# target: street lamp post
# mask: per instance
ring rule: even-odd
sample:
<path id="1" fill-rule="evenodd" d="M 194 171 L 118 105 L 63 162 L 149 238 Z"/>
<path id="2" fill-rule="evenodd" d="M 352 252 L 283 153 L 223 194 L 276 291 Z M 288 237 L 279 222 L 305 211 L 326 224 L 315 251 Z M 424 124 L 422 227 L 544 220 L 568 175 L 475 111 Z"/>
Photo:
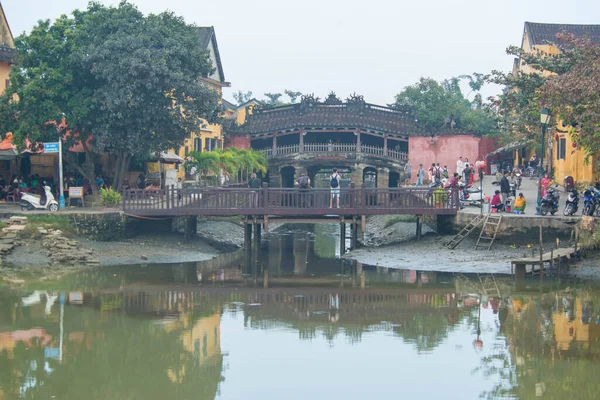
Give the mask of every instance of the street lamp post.
<path id="1" fill-rule="evenodd" d="M 540 209 L 542 198 L 542 192 L 541 181 L 545 173 L 544 164 L 544 158 L 545 148 L 544 150 L 545 142 L 545 136 L 547 128 L 551 121 L 551 111 L 547 108 L 543 108 L 540 112 L 541 134 L 542 132 L 541 143 L 541 148 L 540 171 L 540 175 L 538 183 L 537 213 L 540 214 Z"/>

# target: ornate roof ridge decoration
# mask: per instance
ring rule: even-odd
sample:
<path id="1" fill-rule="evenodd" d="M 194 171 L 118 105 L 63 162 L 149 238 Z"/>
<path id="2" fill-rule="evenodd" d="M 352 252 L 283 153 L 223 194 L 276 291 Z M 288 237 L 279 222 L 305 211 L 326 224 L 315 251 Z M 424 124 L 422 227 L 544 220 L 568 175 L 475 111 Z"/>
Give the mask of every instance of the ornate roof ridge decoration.
<path id="1" fill-rule="evenodd" d="M 258 134 L 281 131 L 315 129 L 360 129 L 404 135 L 422 135 L 426 133 L 416 120 L 416 113 L 413 108 L 405 107 L 400 108 L 371 104 L 366 102 L 363 96 L 353 93 L 344 101 L 340 100 L 334 92 L 330 92 L 326 99 L 322 101 L 313 94 L 303 95 L 299 103 L 270 107 L 254 105 L 244 124 L 232 128 L 229 133 L 234 134 Z"/>

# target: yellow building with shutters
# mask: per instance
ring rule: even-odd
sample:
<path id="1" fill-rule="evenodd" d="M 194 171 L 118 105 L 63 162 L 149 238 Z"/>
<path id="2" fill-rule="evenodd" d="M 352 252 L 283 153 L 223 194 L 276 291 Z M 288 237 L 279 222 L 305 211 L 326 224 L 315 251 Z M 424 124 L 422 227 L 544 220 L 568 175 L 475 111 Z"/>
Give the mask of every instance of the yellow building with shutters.
<path id="1" fill-rule="evenodd" d="M 576 183 L 593 183 L 600 180 L 597 169 L 600 165 L 598 153 L 586 159 L 586 153 L 573 143 L 570 133 L 573 129 L 569 126 L 564 126 L 562 121 L 558 121 L 554 126 L 549 128 L 546 138 L 546 147 L 548 151 L 544 156 L 546 170 L 554 170 L 554 179 L 561 184 L 566 176 L 572 176 Z M 588 37 L 596 43 L 600 43 L 600 25 L 588 25 L 558 24 L 525 22 L 521 48 L 526 53 L 540 52 L 545 55 L 554 55 L 559 54 L 560 50 L 556 44 L 556 35 L 563 32 L 567 32 L 579 37 Z M 533 74 L 534 70 L 518 58 L 515 62 L 514 70 Z M 531 156 L 522 152 L 520 156 L 524 158 Z"/>
<path id="2" fill-rule="evenodd" d="M 10 84 L 9 75 L 14 55 L 14 40 L 8 22 L 1 4 L 0 2 L 0 93 L 4 92 L 5 88 Z"/>

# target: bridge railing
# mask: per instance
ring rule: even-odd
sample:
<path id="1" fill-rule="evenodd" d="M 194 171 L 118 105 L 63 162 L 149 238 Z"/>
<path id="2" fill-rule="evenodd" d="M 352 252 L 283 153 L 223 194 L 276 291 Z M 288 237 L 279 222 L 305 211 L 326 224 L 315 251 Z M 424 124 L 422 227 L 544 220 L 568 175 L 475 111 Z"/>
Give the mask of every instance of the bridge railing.
<path id="1" fill-rule="evenodd" d="M 409 158 L 406 152 L 388 149 L 376 146 L 364 145 L 359 146 L 354 143 L 304 143 L 302 147 L 298 144 L 265 148 L 258 150 L 264 152 L 268 158 L 281 155 L 288 155 L 298 153 L 355 153 L 382 156 L 400 160 L 405 160 Z"/>
<path id="2" fill-rule="evenodd" d="M 123 210 L 134 214 L 145 215 L 235 215 L 257 214 L 276 215 L 326 215 L 331 213 L 341 215 L 400 214 L 442 214 L 455 213 L 459 206 L 458 191 L 434 191 L 428 188 L 341 188 L 337 189 L 317 188 L 302 189 L 294 188 L 270 188 L 265 186 L 257 189 L 241 188 L 189 188 L 183 189 L 172 187 L 161 190 L 142 190 L 132 189 L 123 191 Z M 340 209 L 335 208 L 338 196 Z M 329 209 L 331 203 L 336 210 Z"/>

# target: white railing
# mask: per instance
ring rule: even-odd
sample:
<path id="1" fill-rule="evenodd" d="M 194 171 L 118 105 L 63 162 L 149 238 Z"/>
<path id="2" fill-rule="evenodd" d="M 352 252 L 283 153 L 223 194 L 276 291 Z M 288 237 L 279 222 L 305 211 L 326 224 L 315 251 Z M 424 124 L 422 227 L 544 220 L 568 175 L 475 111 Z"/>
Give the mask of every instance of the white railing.
<path id="1" fill-rule="evenodd" d="M 389 150 L 388 148 L 387 155 L 388 157 L 401 160 L 405 160 L 408 159 L 408 154 L 404 152 L 393 150 Z"/>
<path id="2" fill-rule="evenodd" d="M 284 146 L 276 147 L 276 154 L 279 155 L 285 155 L 294 154 L 299 152 L 299 145 L 287 145 L 289 146 Z"/>
<path id="3" fill-rule="evenodd" d="M 389 149 L 385 152 L 383 147 L 364 145 L 364 144 L 360 146 L 360 151 L 357 151 L 357 145 L 352 143 L 344 143 L 340 144 L 334 143 L 304 143 L 302 153 L 359 153 L 380 156 L 384 156 L 395 159 L 402 160 L 408 159 L 408 153 Z M 297 143 L 293 145 L 277 146 L 274 152 L 272 147 L 269 147 L 261 149 L 269 159 L 275 155 L 288 155 L 298 153 L 300 152 L 300 147 Z"/>
<path id="4" fill-rule="evenodd" d="M 340 144 L 334 143 L 305 143 L 304 146 L 304 152 L 310 153 L 311 152 L 326 152 L 333 153 L 331 152 L 341 153 L 356 152 L 356 144 L 350 143 L 344 143 Z"/>
<path id="5" fill-rule="evenodd" d="M 361 145 L 361 153 L 366 154 L 379 155 L 383 156 L 384 154 L 384 148 L 382 147 L 378 147 L 365 145 Z"/>

